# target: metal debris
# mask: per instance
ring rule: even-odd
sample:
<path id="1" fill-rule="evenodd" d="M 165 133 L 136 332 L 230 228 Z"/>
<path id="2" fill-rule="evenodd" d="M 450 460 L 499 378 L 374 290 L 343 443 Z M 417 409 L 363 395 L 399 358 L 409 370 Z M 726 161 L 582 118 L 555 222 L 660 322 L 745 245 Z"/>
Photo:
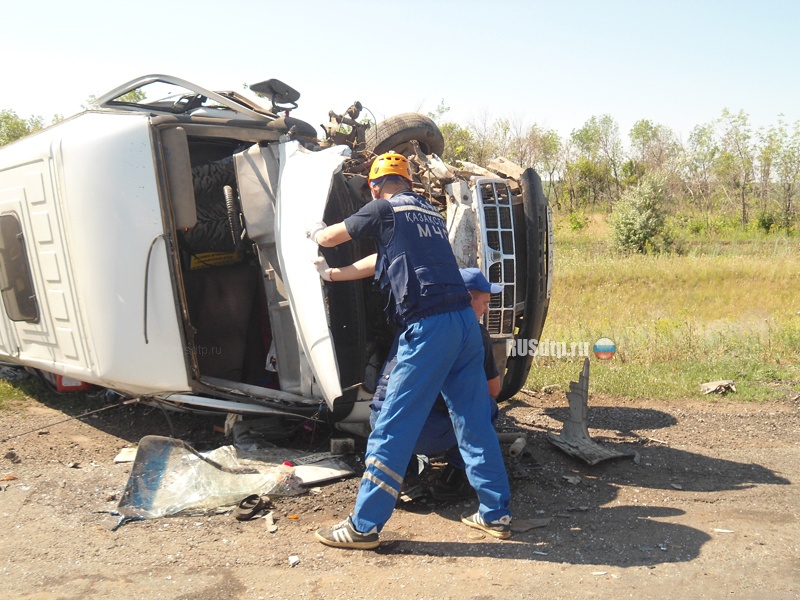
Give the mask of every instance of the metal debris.
<path id="1" fill-rule="evenodd" d="M 563 427 L 561 434 L 548 433 L 548 440 L 567 454 L 580 458 L 590 465 L 594 465 L 603 460 L 626 456 L 635 457 L 636 452 L 624 452 L 599 445 L 590 438 L 588 430 L 588 396 L 589 374 L 589 359 L 585 357 L 583 368 L 578 382 L 570 382 L 570 391 L 566 393 L 569 404 L 569 416 Z"/>

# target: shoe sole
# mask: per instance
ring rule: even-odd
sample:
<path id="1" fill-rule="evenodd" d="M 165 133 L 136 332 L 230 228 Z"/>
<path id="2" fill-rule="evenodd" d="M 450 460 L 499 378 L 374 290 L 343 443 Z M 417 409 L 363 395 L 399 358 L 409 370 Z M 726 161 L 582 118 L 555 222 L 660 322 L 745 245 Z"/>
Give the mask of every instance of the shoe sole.
<path id="1" fill-rule="evenodd" d="M 360 542 L 356 541 L 350 542 L 340 542 L 328 539 L 316 532 L 315 533 L 315 538 L 324 545 L 337 548 L 354 549 L 373 549 L 378 547 L 380 543 L 380 540 L 370 541 L 364 541 Z"/>
<path id="2" fill-rule="evenodd" d="M 462 517 L 461 521 L 465 524 L 472 528 L 482 531 L 496 538 L 501 539 L 507 539 L 511 537 L 511 531 L 497 531 L 489 528 L 467 518 Z"/>

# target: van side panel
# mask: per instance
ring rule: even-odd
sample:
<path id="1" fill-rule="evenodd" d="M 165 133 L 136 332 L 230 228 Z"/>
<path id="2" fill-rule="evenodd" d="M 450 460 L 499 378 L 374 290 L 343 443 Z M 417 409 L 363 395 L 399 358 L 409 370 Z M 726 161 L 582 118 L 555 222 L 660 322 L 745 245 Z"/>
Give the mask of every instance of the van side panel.
<path id="1" fill-rule="evenodd" d="M 71 278 L 66 262 L 66 253 L 50 175 L 50 161 L 49 152 L 30 157 L 24 164 L 0 171 L 0 215 L 12 214 L 18 218 L 22 227 L 22 234 L 31 269 L 39 316 L 36 322 L 10 321 L 5 310 L 3 316 L 11 337 L 9 345 L 3 344 L 3 352 L 12 357 L 29 361 L 55 372 L 69 371 L 77 378 L 88 374 L 88 357 L 71 287 Z"/>

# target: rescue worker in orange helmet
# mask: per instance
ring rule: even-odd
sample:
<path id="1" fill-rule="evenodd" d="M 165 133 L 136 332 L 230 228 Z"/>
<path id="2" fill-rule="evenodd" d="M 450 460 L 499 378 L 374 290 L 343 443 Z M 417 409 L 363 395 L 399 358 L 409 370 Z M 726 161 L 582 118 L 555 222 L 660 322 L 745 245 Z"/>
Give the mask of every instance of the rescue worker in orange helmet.
<path id="1" fill-rule="evenodd" d="M 368 440 L 364 471 L 353 513 L 339 524 L 316 531 L 317 540 L 332 547 L 370 549 L 379 546 L 379 533 L 391 516 L 400 493 L 404 474 L 419 434 L 440 390 L 451 416 L 468 480 L 478 494 L 478 512 L 461 517 L 463 523 L 501 539 L 510 537 L 510 489 L 498 439 L 491 422 L 488 386 L 483 367 L 484 352 L 480 328 L 448 239 L 444 218 L 426 199 L 414 193 L 408 159 L 392 151 L 376 158 L 370 170 L 368 181 L 373 200 L 342 222 L 328 227 L 319 222 L 310 228 L 307 235 L 322 247 L 333 247 L 352 239 L 375 239 L 378 252 L 343 268 L 329 268 L 322 259 L 316 263 L 321 276 L 328 281 L 350 280 L 371 277 L 389 294 L 388 312 L 400 329 L 397 363 L 390 377 L 383 407 Z"/>

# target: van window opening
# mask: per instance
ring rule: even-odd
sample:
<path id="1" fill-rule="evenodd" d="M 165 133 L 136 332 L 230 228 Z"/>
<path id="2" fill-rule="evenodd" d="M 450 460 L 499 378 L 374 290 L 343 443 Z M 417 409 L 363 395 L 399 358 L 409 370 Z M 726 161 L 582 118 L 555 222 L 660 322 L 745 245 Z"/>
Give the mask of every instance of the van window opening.
<path id="1" fill-rule="evenodd" d="M 15 321 L 38 322 L 39 314 L 32 278 L 30 266 L 25 248 L 24 239 L 20 222 L 16 215 L 12 214 L 0 215 L 0 291 L 6 313 L 11 320 Z"/>

